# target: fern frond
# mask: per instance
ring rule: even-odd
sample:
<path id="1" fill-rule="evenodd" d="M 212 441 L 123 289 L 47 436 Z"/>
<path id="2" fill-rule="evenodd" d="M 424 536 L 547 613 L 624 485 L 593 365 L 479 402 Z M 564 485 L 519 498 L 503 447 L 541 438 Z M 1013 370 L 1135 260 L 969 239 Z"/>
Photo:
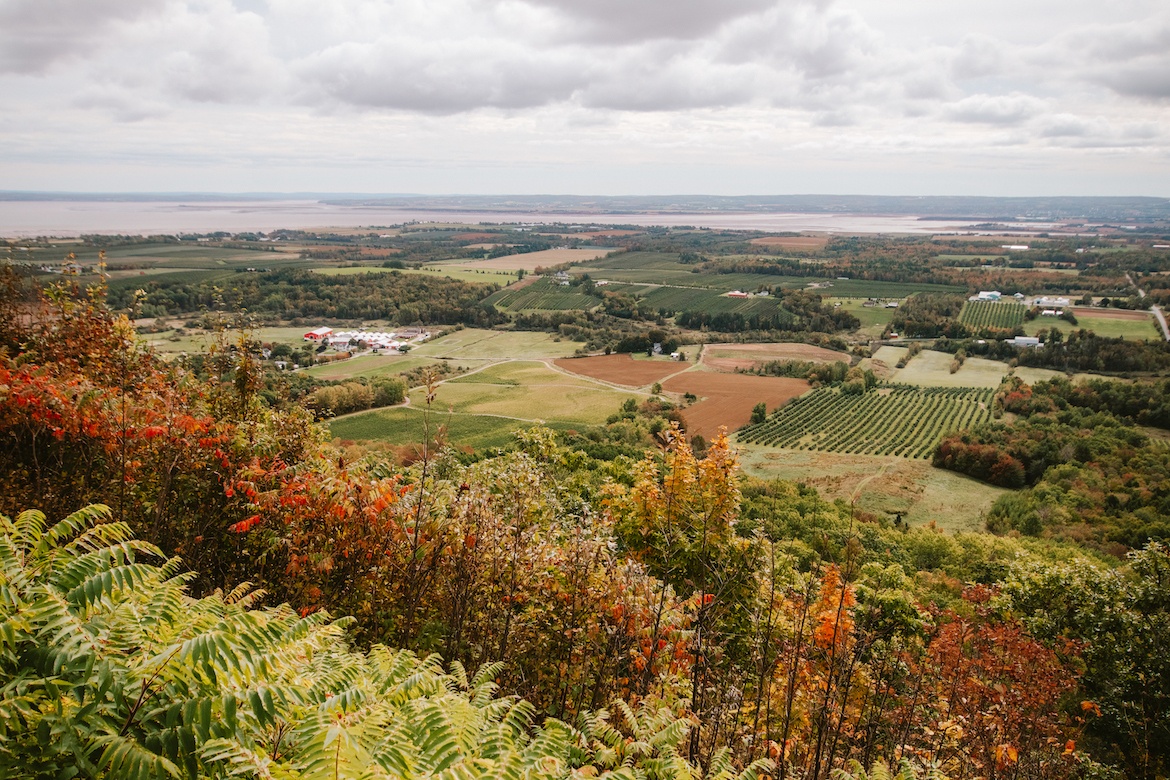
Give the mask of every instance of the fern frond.
<path id="1" fill-rule="evenodd" d="M 95 739 L 95 745 L 104 747 L 98 763 L 113 777 L 125 778 L 129 780 L 156 780 L 163 777 L 181 777 L 182 773 L 178 766 L 166 758 L 150 751 L 130 737 L 119 735 L 105 735 Z"/>

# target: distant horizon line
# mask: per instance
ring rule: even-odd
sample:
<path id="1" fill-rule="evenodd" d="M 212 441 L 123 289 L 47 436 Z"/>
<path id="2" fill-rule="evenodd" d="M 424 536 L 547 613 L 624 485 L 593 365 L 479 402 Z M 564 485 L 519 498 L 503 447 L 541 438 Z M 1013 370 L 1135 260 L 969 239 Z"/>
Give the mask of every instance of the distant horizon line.
<path id="1" fill-rule="evenodd" d="M 521 193 L 459 193 L 320 191 L 281 191 L 269 190 L 247 191 L 175 190 L 0 190 L 0 200 L 129 199 L 283 199 L 306 198 L 351 199 L 389 198 L 400 199 L 414 198 L 427 199 L 591 199 L 608 200 L 671 199 L 752 200 L 817 199 L 948 200 L 1059 201 L 1103 200 L 1108 201 L 1170 201 L 1170 196 L 1141 195 L 957 195 L 922 194 L 912 195 L 849 193 L 817 193 L 811 192 L 725 195 L 697 192 L 630 194 L 621 195 L 537 192 Z"/>

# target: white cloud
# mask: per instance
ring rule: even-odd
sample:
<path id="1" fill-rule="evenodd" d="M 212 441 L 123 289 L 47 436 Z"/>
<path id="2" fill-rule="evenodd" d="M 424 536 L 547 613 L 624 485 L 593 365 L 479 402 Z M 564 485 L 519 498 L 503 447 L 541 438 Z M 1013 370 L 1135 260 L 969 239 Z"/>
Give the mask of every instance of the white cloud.
<path id="1" fill-rule="evenodd" d="M 1076 149 L 1115 149 L 1145 175 L 1169 166 L 1170 18 L 1156 0 L 1122 0 L 1121 12 L 1079 0 L 1030 11 L 1006 0 L 933 8 L 899 0 L 374 0 L 0 0 L 0 89 L 18 108 L 21 123 L 0 117 L 0 133 L 10 148 L 0 153 L 0 166 L 64 155 L 113 161 L 173 159 L 191 165 L 247 165 L 272 172 L 272 157 L 310 161 L 316 172 L 329 165 L 444 166 L 457 159 L 485 171 L 538 160 L 554 178 L 540 190 L 557 191 L 556 170 L 602 169 L 609 164 L 668 167 L 682 159 L 695 161 L 692 171 L 736 171 L 744 182 L 754 159 L 783 170 L 798 151 L 807 166 L 868 168 L 907 153 L 946 167 L 977 158 L 1019 166 L 1019 155 L 1034 154 L 1048 166 L 1077 167 Z"/>

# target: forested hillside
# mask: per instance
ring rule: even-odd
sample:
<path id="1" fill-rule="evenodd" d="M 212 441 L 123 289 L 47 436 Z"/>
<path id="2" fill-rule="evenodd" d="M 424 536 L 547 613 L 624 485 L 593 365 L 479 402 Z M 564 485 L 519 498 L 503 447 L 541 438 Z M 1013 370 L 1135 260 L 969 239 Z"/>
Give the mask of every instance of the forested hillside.
<path id="1" fill-rule="evenodd" d="M 375 454 L 354 460 L 331 448 L 304 408 L 268 399 L 260 368 L 245 351 L 213 353 L 199 375 L 142 349 L 95 288 L 88 297 L 60 287 L 35 311 L 0 305 L 0 480 L 0 772 L 36 776 L 474 777 L 479 776 L 658 778 L 819 778 L 907 763 L 906 771 L 975 778 L 1162 777 L 1170 768 L 1170 553 L 1157 542 L 1120 557 L 1054 540 L 942 532 L 867 515 L 802 485 L 745 478 L 725 436 L 696 452 L 676 427 L 666 427 L 644 454 L 595 457 L 541 427 L 521 432 L 512 447 L 471 455 L 446 446 L 437 418 L 406 467 Z"/>

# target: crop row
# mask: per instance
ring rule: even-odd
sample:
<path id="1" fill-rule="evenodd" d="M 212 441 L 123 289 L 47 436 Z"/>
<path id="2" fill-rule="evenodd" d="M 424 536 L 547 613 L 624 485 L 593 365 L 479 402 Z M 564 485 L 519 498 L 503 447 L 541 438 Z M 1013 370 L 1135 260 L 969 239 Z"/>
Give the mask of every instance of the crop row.
<path id="1" fill-rule="evenodd" d="M 987 327 L 1007 329 L 1013 329 L 1023 324 L 1025 319 L 1026 307 L 1019 303 L 1002 301 L 969 301 L 964 304 L 959 317 L 960 322 L 966 325 L 978 328 Z"/>
<path id="2" fill-rule="evenodd" d="M 581 293 L 569 291 L 559 287 L 552 289 L 539 284 L 514 290 L 507 289 L 498 291 L 486 299 L 485 303 L 511 310 L 554 310 L 591 309 L 600 303 L 598 298 Z"/>
<path id="3" fill-rule="evenodd" d="M 764 422 L 743 428 L 738 436 L 743 442 L 795 449 L 817 450 L 850 454 L 891 455 L 915 458 L 926 458 L 945 434 L 988 421 L 994 390 L 969 388 L 931 388 L 898 385 L 883 387 L 859 394 L 847 394 L 836 388 L 820 388 L 793 401 L 768 417 Z"/>

